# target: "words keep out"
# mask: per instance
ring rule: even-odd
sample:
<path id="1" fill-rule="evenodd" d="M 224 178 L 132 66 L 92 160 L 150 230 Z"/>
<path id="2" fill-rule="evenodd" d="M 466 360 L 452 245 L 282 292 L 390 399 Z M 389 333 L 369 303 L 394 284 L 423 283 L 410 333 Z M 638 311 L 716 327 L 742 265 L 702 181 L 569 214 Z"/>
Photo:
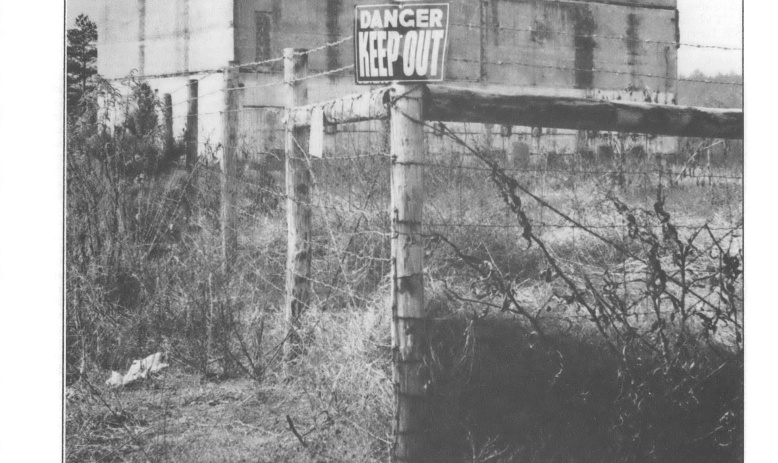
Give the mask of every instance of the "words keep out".
<path id="1" fill-rule="evenodd" d="M 446 33 L 443 21 L 443 11 L 436 9 L 408 9 L 398 10 L 362 10 L 359 16 L 359 29 L 371 29 L 358 31 L 358 53 L 360 77 L 393 77 L 401 73 L 407 77 L 436 77 L 440 71 L 439 64 Z"/>

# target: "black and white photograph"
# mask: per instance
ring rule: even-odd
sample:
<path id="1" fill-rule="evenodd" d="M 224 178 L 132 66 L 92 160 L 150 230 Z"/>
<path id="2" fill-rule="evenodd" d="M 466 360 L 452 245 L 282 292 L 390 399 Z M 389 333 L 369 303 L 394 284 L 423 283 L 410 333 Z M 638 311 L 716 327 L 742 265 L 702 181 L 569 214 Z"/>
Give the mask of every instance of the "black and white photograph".
<path id="1" fill-rule="evenodd" d="M 746 447 L 746 421 L 747 369 L 764 369 L 770 358 L 746 362 L 751 347 L 744 309 L 763 311 L 772 304 L 745 295 L 745 220 L 773 208 L 768 201 L 746 207 L 746 164 L 770 152 L 749 144 L 744 110 L 744 1 L 740 0 L 67 0 L 61 7 L 59 119 L 58 210 L 59 285 L 49 313 L 62 338 L 47 350 L 59 355 L 61 386 L 50 384 L 62 408 L 49 410 L 61 428 L 61 462 L 536 463 L 729 463 L 760 461 Z"/>

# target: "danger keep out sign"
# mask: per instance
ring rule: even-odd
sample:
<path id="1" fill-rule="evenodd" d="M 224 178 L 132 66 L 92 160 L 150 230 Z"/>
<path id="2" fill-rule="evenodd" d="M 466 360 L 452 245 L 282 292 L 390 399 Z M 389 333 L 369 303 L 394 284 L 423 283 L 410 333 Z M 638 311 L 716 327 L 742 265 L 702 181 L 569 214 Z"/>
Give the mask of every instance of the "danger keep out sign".
<path id="1" fill-rule="evenodd" d="M 449 5 L 444 3 L 410 3 L 404 4 L 356 6 L 355 29 L 355 70 L 357 84 L 372 84 L 396 81 L 415 82 L 443 81 L 448 29 Z"/>

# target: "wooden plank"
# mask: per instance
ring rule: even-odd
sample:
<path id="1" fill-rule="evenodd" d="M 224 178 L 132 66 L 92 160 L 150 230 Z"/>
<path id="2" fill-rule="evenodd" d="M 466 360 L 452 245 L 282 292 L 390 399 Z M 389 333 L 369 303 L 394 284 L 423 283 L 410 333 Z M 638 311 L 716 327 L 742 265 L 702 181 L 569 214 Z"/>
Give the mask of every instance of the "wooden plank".
<path id="1" fill-rule="evenodd" d="M 674 136 L 737 139 L 743 139 L 743 110 L 692 107 L 621 101 L 612 101 L 590 98 L 567 96 L 553 92 L 536 92 L 532 94 L 518 94 L 497 89 L 484 90 L 437 85 L 428 87 L 424 119 L 430 121 L 465 122 L 581 130 L 611 131 Z M 353 95 L 295 109 L 290 116 L 293 126 L 304 127 L 310 124 L 310 114 L 314 107 L 321 106 L 324 112 L 325 124 L 330 125 L 388 118 L 385 103 L 388 99 L 387 88 L 380 88 L 367 93 Z"/>
<path id="2" fill-rule="evenodd" d="M 429 87 L 426 99 L 424 118 L 431 121 L 486 123 L 581 130 L 611 131 L 688 137 L 743 139 L 743 110 L 703 108 L 565 97 L 530 95 L 514 95 L 439 85 Z"/>
<path id="3" fill-rule="evenodd" d="M 388 100 L 388 88 L 382 88 L 365 93 L 354 94 L 320 103 L 294 108 L 291 112 L 289 118 L 290 125 L 294 127 L 305 127 L 310 125 L 312 110 L 317 107 L 322 108 L 325 125 L 335 125 L 339 124 L 388 119 L 389 113 L 385 104 Z"/>

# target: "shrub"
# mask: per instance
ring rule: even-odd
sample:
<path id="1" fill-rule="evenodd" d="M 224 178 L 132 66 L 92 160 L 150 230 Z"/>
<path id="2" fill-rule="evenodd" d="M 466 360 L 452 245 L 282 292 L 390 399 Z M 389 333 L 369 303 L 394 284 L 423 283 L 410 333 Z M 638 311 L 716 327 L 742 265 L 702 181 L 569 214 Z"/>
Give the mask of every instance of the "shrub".
<path id="1" fill-rule="evenodd" d="M 504 444 L 530 460 L 553 461 L 565 454 L 588 461 L 733 461 L 743 457 L 743 423 L 742 250 L 733 242 L 732 233 L 716 234 L 706 225 L 691 230 L 679 228 L 665 208 L 665 194 L 660 185 L 652 211 L 628 205 L 611 192 L 604 193 L 612 211 L 628 226 L 627 235 L 591 229 L 569 217 L 565 218 L 603 248 L 604 259 L 581 258 L 557 243 L 548 241 L 533 228 L 522 199 L 531 193 L 489 158 L 474 149 L 474 153 L 492 169 L 492 180 L 517 221 L 524 241 L 540 251 L 546 268 L 533 277 L 545 283 L 549 297 L 534 307 L 519 296 L 521 280 L 502 255 L 494 259 L 491 254 L 465 252 L 443 235 L 436 236 L 437 242 L 451 250 L 464 268 L 470 268 L 470 296 L 462 297 L 448 285 L 447 294 L 454 300 L 484 307 L 484 315 L 473 314 L 462 349 L 449 357 L 441 356 L 448 399 L 469 410 L 468 390 L 481 391 L 506 407 L 516 407 L 516 416 L 501 424 L 490 422 L 484 405 L 471 410 L 471 429 L 490 429 Z M 524 320 L 518 341 L 505 332 L 491 341 L 481 341 L 482 357 L 474 346 L 478 337 L 473 330 L 493 307 Z M 456 375 L 462 361 L 487 377 L 477 384 Z M 569 435 L 573 439 L 551 444 L 543 439 L 547 436 Z M 490 433 L 475 438 L 485 446 Z M 538 429 L 515 429 L 539 422 Z M 516 384 L 521 393 L 510 391 L 510 383 Z M 556 426 L 573 426 L 565 433 Z M 543 198 L 534 198 L 554 211 Z M 593 422 L 575 414 L 578 409 Z M 566 452 L 560 445 L 574 445 Z"/>

